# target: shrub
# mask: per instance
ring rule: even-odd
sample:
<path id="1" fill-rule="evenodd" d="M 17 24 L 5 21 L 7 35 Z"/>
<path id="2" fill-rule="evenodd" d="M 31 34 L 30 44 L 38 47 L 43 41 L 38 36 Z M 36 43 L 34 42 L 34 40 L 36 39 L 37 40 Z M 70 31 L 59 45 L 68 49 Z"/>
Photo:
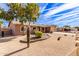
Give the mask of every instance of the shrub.
<path id="1" fill-rule="evenodd" d="M 38 31 L 35 32 L 36 37 L 41 38 L 43 33 L 44 32 Z"/>

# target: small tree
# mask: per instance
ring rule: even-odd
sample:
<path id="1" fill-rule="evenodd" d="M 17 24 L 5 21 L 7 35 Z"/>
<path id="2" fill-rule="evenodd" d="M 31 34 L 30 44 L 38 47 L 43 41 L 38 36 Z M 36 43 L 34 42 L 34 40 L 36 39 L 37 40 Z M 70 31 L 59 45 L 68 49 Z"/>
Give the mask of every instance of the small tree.
<path id="1" fill-rule="evenodd" d="M 22 23 L 21 24 L 27 23 L 26 22 L 30 23 L 28 24 L 27 33 L 27 46 L 29 47 L 30 38 L 29 40 L 30 36 L 30 24 L 31 22 L 35 22 L 37 19 L 39 15 L 39 6 L 35 3 L 28 3 L 23 6 L 22 4 L 18 3 L 13 3 L 9 4 L 5 4 L 9 7 L 9 10 L 7 11 L 3 11 L 5 10 L 1 9 L 0 14 L 0 18 L 4 19 L 10 22 L 13 20 L 14 20 L 15 17 L 17 21 L 17 18 L 21 18 L 18 20 Z"/>
<path id="2" fill-rule="evenodd" d="M 3 21 L 0 21 L 0 29 L 1 31 L 1 26 L 3 23 Z"/>
<path id="3" fill-rule="evenodd" d="M 24 21 L 24 23 L 28 22 L 27 33 L 27 47 L 29 47 L 30 37 L 30 26 L 31 22 L 35 22 L 37 19 L 39 15 L 39 6 L 35 3 L 29 3 L 25 4 L 25 6 L 23 10 L 24 12 L 25 13 L 20 15 L 21 18 L 26 18 L 24 19 L 18 19 L 23 23 Z"/>
<path id="4" fill-rule="evenodd" d="M 6 11 L 5 13 L 4 9 L 0 8 L 0 19 L 5 19 L 5 15 Z"/>
<path id="5" fill-rule="evenodd" d="M 0 8 L 0 19 L 4 19 L 5 12 L 4 9 Z M 3 21 L 0 21 L 0 25 L 3 24 Z"/>
<path id="6" fill-rule="evenodd" d="M 67 25 L 65 25 L 64 28 L 66 31 L 70 31 L 71 27 Z"/>
<path id="7" fill-rule="evenodd" d="M 77 29 L 79 32 L 79 27 L 77 26 L 73 28 Z"/>

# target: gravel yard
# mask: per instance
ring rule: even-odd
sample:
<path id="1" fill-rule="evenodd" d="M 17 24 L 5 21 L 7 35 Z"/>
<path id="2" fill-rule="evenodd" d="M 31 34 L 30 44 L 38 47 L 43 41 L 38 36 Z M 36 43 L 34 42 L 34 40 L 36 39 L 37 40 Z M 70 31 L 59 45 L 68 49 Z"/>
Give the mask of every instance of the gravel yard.
<path id="1" fill-rule="evenodd" d="M 10 41 L 2 43 L 0 43 L 0 55 L 4 55 L 17 56 L 65 56 L 70 55 L 76 47 L 75 46 L 75 34 L 69 33 L 53 32 L 55 33 L 50 34 L 50 37 L 48 39 L 40 41 L 34 42 L 35 43 L 30 43 L 30 47 L 29 48 L 25 48 L 27 47 L 27 44 L 25 43 L 21 43 L 18 41 L 26 38 L 26 36 L 18 36 Z M 60 37 L 60 40 L 57 39 Z"/>

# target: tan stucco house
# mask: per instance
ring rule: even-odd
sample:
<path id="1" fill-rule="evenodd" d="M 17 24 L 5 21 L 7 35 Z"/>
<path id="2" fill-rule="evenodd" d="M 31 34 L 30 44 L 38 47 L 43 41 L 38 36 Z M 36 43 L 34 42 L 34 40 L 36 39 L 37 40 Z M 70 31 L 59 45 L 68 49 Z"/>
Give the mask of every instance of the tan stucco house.
<path id="1" fill-rule="evenodd" d="M 8 27 L 9 27 L 10 30 L 12 30 L 13 35 L 23 35 L 24 34 L 24 30 L 25 30 L 26 33 L 28 31 L 24 29 L 23 29 L 23 27 L 27 29 L 28 21 L 27 23 L 23 25 L 18 21 L 13 21 L 11 22 L 10 22 Z M 47 25 L 43 25 L 35 24 L 31 23 L 31 28 L 30 29 L 31 33 L 35 30 L 41 31 L 45 33 L 47 33 L 51 32 L 56 31 L 56 26 L 54 25 L 49 26 Z"/>

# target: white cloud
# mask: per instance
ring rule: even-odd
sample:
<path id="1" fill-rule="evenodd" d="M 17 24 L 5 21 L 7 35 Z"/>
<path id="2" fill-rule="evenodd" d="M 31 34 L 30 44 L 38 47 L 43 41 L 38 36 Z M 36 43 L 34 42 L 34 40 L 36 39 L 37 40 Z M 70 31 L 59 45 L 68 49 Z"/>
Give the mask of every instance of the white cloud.
<path id="1" fill-rule="evenodd" d="M 65 18 L 68 18 L 72 16 L 73 17 L 75 17 L 75 15 L 79 14 L 79 8 L 76 9 L 70 12 L 64 14 L 56 15 L 52 15 L 55 16 L 61 16 L 59 17 L 58 17 L 53 21 L 54 20 L 50 21 L 48 22 L 56 22 L 61 20 L 62 21 L 67 19 Z M 50 17 L 49 16 L 49 18 L 50 18 Z"/>
<path id="2" fill-rule="evenodd" d="M 72 22 L 67 25 L 74 26 L 79 26 L 79 21 L 74 21 L 76 22 Z"/>
<path id="3" fill-rule="evenodd" d="M 75 20 L 76 22 L 78 18 L 79 20 L 79 15 L 73 15 L 73 16 L 65 18 L 61 21 L 54 21 L 52 20 L 47 22 L 47 23 L 54 24 L 65 23 L 71 22 Z"/>
<path id="4" fill-rule="evenodd" d="M 41 14 L 44 15 L 42 16 L 46 18 L 44 19 L 49 21 L 45 22 L 45 24 L 55 24 L 59 25 L 62 24 L 62 25 L 66 24 L 74 22 L 72 21 L 77 22 L 79 18 L 78 13 L 79 15 L 79 4 L 73 4 L 75 3 L 71 4 L 65 4 L 59 7 L 55 7 L 55 9 L 52 8 L 44 10 L 42 11 L 50 10 L 45 14 Z M 63 14 L 64 13 L 57 15 L 53 15 L 55 14 L 62 11 L 70 9 L 73 9 L 71 8 L 76 8 L 71 11 Z M 55 16 L 59 16 L 61 17 L 57 17 L 54 21 L 52 17 L 54 17 Z M 48 18 L 49 18 L 49 19 L 48 20 Z M 78 23 L 79 23 L 79 22 L 78 21 Z"/>
<path id="5" fill-rule="evenodd" d="M 70 4 L 65 4 L 53 10 L 48 11 L 45 15 L 46 17 L 50 17 L 50 16 L 62 11 L 73 8 L 79 6 L 79 3 L 68 3 Z"/>
<path id="6" fill-rule="evenodd" d="M 61 17 L 56 19 L 55 21 L 61 21 L 65 20 L 69 18 L 69 19 L 73 17 L 74 18 L 75 16 L 76 18 L 79 13 L 74 13 L 72 14 L 68 14 L 67 16 Z"/>
<path id="7" fill-rule="evenodd" d="M 59 22 L 55 22 L 54 24 L 58 25 L 62 24 L 63 25 L 69 25 L 76 26 L 76 25 L 79 26 L 79 16 L 76 18 L 75 18 L 68 20 L 64 21 L 66 20 Z M 73 24 L 74 24 L 75 25 L 73 25 Z"/>
<path id="8" fill-rule="evenodd" d="M 47 3 L 42 7 L 40 9 L 40 13 L 42 13 L 47 6 L 49 4 Z"/>
<path id="9" fill-rule="evenodd" d="M 60 23 L 66 23 L 67 24 L 71 22 L 79 21 L 78 18 L 79 20 L 79 16 L 77 16 L 77 17 L 65 20 L 64 21 L 56 22 L 57 24 Z"/>
<path id="10" fill-rule="evenodd" d="M 56 16 L 60 16 L 63 17 L 64 15 L 64 17 L 70 14 L 78 13 L 79 11 L 79 7 L 76 7 L 75 9 L 69 12 L 62 14 L 64 13 L 55 15 L 52 16 L 52 14 L 50 17 Z M 49 18 L 49 17 L 48 16 L 48 18 Z"/>
<path id="11" fill-rule="evenodd" d="M 53 5 L 53 8 L 44 9 L 43 12 L 45 11 L 52 10 L 58 7 L 55 5 L 58 5 L 58 3 L 57 3 Z M 47 5 L 48 5 L 48 4 L 47 3 Z M 46 6 L 45 5 L 45 7 L 46 7 Z"/>

